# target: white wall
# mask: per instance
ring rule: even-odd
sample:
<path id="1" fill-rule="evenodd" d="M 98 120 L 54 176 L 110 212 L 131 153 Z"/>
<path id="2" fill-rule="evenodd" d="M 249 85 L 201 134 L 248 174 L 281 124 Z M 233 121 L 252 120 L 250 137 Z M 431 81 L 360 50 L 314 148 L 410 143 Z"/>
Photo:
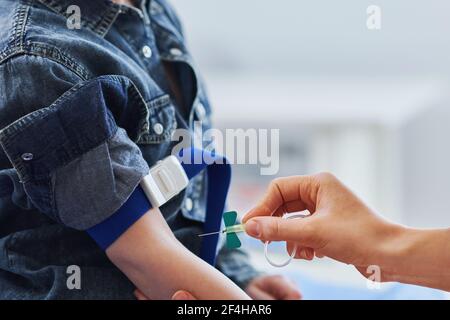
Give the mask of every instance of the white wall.
<path id="1" fill-rule="evenodd" d="M 442 0 L 308 0 L 171 0 L 183 20 L 188 38 L 197 61 L 205 73 L 221 71 L 259 72 L 307 74 L 356 74 L 371 75 L 406 74 L 415 73 L 425 75 L 450 73 L 450 1 Z M 366 8 L 372 4 L 380 5 L 382 12 L 382 31 L 368 31 L 366 27 Z"/>
<path id="2" fill-rule="evenodd" d="M 369 203 L 389 217 L 406 223 L 424 227 L 450 224 L 450 149 L 447 142 L 450 135 L 450 101 L 448 93 L 450 86 L 450 2 L 446 0 L 245 0 L 172 0 L 184 24 L 186 33 L 194 58 L 205 76 L 215 110 L 216 124 L 223 127 L 248 127 L 281 128 L 281 142 L 286 150 L 299 148 L 294 162 L 290 154 L 281 154 L 282 175 L 329 170 L 334 171 L 352 187 Z M 366 8 L 372 4 L 380 6 L 382 11 L 382 30 L 370 32 L 366 26 Z M 292 128 L 304 130 L 289 135 Z M 250 179 L 246 176 L 241 183 Z"/>

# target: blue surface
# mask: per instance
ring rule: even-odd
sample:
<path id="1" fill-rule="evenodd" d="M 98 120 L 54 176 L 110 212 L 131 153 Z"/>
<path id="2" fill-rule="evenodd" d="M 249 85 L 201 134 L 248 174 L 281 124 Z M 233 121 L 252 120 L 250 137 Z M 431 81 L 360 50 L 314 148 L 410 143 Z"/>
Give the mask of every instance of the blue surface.
<path id="1" fill-rule="evenodd" d="M 93 238 L 100 247 L 104 251 L 128 229 L 132 225 L 144 215 L 148 210 L 152 208 L 151 204 L 140 185 L 138 185 L 128 199 L 117 212 L 102 222 L 86 230 L 89 235 Z"/>
<path id="2" fill-rule="evenodd" d="M 357 288 L 350 286 L 332 284 L 315 278 L 313 279 L 308 275 L 300 271 L 293 272 L 280 269 L 284 274 L 295 282 L 301 290 L 304 299 L 311 300 L 439 300 L 448 299 L 447 294 L 443 291 L 415 286 L 395 283 L 389 284 L 382 284 L 382 289 Z M 263 247 L 259 241 L 242 234 L 241 239 L 244 248 L 251 250 L 263 250 Z M 285 252 L 285 242 L 276 242 L 271 244 L 270 251 L 276 252 L 277 250 Z"/>
<path id="3" fill-rule="evenodd" d="M 411 285 L 397 284 L 388 285 L 387 288 L 378 290 L 374 289 L 358 289 L 350 287 L 332 285 L 328 283 L 317 281 L 299 272 L 285 274 L 295 281 L 301 290 L 304 299 L 311 300 L 434 300 L 436 299 L 441 300 L 446 299 L 446 293 L 442 291 L 426 288 Z"/>
<path id="4" fill-rule="evenodd" d="M 192 148 L 187 148 L 180 151 L 178 158 L 189 179 L 191 179 L 204 170 L 207 169 L 207 190 L 206 215 L 203 230 L 204 233 L 210 233 L 220 230 L 228 192 L 231 180 L 231 166 L 226 158 L 218 154 L 203 150 Z M 219 234 L 214 234 L 202 239 L 200 251 L 200 257 L 214 267 L 217 254 L 217 247 L 219 240 Z"/>

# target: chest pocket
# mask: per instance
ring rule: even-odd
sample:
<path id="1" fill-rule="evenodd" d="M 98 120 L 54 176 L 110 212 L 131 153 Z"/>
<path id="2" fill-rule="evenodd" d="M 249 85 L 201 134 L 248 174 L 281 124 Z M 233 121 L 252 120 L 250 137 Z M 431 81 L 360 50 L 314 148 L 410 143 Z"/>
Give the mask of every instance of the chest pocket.
<path id="1" fill-rule="evenodd" d="M 172 136 L 177 126 L 175 114 L 175 109 L 168 95 L 163 95 L 163 96 L 156 98 L 149 102 L 147 102 L 148 110 L 147 118 L 141 120 L 140 131 L 136 143 L 139 144 L 158 144 L 166 142 L 170 142 Z"/>
<path id="2" fill-rule="evenodd" d="M 150 166 L 171 153 L 171 138 L 177 128 L 177 124 L 175 108 L 168 95 L 164 95 L 147 102 L 147 113 L 143 114 L 138 126 L 138 133 L 135 141 L 141 150 L 144 158 Z"/>

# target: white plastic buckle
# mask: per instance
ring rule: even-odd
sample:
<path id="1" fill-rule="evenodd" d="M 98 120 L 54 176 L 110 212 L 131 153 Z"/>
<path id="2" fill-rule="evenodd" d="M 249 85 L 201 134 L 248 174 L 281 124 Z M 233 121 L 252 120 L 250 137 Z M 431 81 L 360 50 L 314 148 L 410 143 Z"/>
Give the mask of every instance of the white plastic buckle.
<path id="1" fill-rule="evenodd" d="M 160 161 L 154 166 L 150 170 L 149 174 L 143 178 L 140 184 L 146 195 L 154 208 L 160 207 L 187 187 L 189 180 L 184 170 L 179 161 L 175 156 L 172 155 Z"/>

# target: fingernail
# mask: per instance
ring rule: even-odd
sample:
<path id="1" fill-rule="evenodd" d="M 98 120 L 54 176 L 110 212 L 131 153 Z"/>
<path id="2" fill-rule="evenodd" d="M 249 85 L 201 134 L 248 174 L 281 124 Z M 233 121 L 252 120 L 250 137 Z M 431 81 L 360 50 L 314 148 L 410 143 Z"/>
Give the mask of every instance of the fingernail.
<path id="1" fill-rule="evenodd" d="M 243 215 L 242 220 L 243 223 L 246 223 L 248 219 L 247 220 L 247 216 L 252 212 L 251 211 L 247 212 L 247 213 Z"/>
<path id="2" fill-rule="evenodd" d="M 260 225 L 256 221 L 250 220 L 245 225 L 245 229 L 248 234 L 253 237 L 259 238 L 261 235 Z"/>
<path id="3" fill-rule="evenodd" d="M 303 259 L 310 260 L 313 258 L 313 257 L 310 251 L 306 249 L 304 249 L 303 251 L 302 249 L 302 254 L 301 254 Z"/>
<path id="4" fill-rule="evenodd" d="M 304 259 L 308 259 L 308 255 L 306 250 L 302 250 L 301 253 L 301 257 Z"/>
<path id="5" fill-rule="evenodd" d="M 173 296 L 173 300 L 187 300 L 189 299 L 189 295 L 184 292 L 178 292 Z"/>

